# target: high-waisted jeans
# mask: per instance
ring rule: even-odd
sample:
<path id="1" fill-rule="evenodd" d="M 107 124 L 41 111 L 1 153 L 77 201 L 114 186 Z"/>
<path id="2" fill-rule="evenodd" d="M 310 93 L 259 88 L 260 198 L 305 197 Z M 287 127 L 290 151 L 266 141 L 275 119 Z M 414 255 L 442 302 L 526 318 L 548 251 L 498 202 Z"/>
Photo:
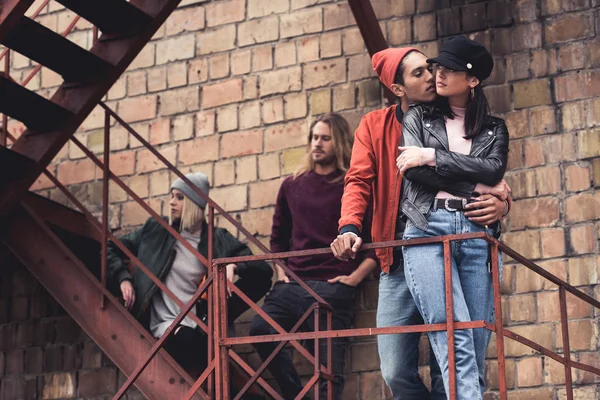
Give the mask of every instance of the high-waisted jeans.
<path id="1" fill-rule="evenodd" d="M 452 259 L 452 286 L 455 321 L 462 322 L 481 320 L 492 322 L 493 316 L 493 294 L 492 275 L 488 267 L 489 249 L 488 243 L 480 239 L 451 242 Z M 421 314 L 426 324 L 442 323 L 446 321 L 443 247 L 441 243 L 403 247 L 404 262 L 407 284 Z M 484 364 L 490 333 L 486 328 L 455 330 L 456 372 L 457 400 L 481 399 L 484 388 Z M 452 212 L 445 210 L 432 210 L 428 216 L 428 228 L 426 232 L 417 228 L 409 221 L 405 230 L 404 239 L 409 239 L 486 231 L 491 235 L 494 231 L 469 221 L 462 212 Z M 446 393 L 449 394 L 448 379 L 448 340 L 446 331 L 428 333 L 430 342 L 441 369 Z"/>

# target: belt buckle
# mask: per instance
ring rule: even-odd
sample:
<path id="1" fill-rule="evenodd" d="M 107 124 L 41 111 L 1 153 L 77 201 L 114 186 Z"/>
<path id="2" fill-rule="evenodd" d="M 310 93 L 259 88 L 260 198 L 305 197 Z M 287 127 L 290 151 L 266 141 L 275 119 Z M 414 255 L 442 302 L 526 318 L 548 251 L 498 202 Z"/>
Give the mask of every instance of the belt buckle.
<path id="1" fill-rule="evenodd" d="M 450 202 L 451 198 L 446 198 L 444 201 L 444 208 L 448 211 L 454 212 L 458 210 L 457 209 L 451 208 L 449 205 L 449 200 Z"/>

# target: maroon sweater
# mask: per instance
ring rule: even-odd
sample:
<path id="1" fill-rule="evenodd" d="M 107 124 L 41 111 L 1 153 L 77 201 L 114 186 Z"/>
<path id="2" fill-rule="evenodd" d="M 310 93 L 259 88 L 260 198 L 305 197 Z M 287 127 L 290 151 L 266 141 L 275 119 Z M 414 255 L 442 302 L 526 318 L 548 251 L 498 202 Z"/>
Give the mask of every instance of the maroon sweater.
<path id="1" fill-rule="evenodd" d="M 335 183 L 330 182 L 340 176 L 341 172 L 337 171 L 327 175 L 320 175 L 314 172 L 304 174 L 296 178 L 290 177 L 284 180 L 279 191 L 274 216 L 270 244 L 272 252 L 281 252 L 322 248 L 329 247 L 331 243 L 338 235 L 337 227 L 341 209 L 341 200 L 344 188 L 343 178 Z M 288 267 L 303 280 L 327 280 L 340 275 L 348 275 L 353 272 L 364 258 L 360 257 L 346 262 L 338 260 L 331 254 L 291 258 L 287 262 Z M 376 260 L 375 252 L 359 253 Z M 371 232 L 368 228 L 362 232 Z"/>

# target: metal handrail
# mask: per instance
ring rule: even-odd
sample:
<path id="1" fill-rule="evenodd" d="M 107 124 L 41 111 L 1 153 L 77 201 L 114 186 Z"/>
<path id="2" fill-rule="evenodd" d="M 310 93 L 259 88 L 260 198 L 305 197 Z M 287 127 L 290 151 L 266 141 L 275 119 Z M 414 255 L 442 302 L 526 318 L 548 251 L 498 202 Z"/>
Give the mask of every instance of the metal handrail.
<path id="1" fill-rule="evenodd" d="M 448 331 L 449 339 L 449 347 L 450 399 L 456 399 L 456 383 L 454 353 L 453 347 L 450 343 L 451 332 L 462 329 L 484 328 L 496 333 L 500 398 L 505 400 L 507 395 L 505 371 L 505 361 L 503 337 L 509 338 L 525 345 L 564 365 L 567 399 L 573 399 L 571 368 L 577 368 L 600 376 L 600 368 L 594 366 L 571 360 L 568 337 L 568 318 L 566 308 L 566 291 L 600 310 L 600 302 L 545 270 L 509 247 L 486 233 L 478 233 L 462 234 L 428 238 L 382 242 L 363 245 L 360 251 L 392 247 L 409 246 L 436 243 L 442 243 L 444 247 L 445 281 L 446 288 L 447 320 L 445 324 L 431 324 L 378 328 L 359 328 L 324 332 L 280 333 L 269 335 L 228 338 L 223 336 L 220 343 L 221 352 L 230 355 L 231 351 L 226 349 L 233 345 L 280 341 L 280 345 L 260 367 L 255 374 L 262 372 L 275 354 L 281 349 L 287 340 L 327 339 L 343 337 L 360 337 L 384 334 L 397 334 L 419 332 Z M 498 259 L 499 250 L 503 252 L 522 265 L 554 283 L 558 286 L 561 315 L 561 326 L 563 341 L 563 356 L 513 332 L 503 327 Z M 486 240 L 491 247 L 495 313 L 495 320 L 494 324 L 485 321 L 453 322 L 452 309 L 448 300 L 452 298 L 451 285 L 450 241 L 477 240 Z M 264 255 L 222 258 L 214 260 L 218 275 L 224 275 L 223 265 L 231 263 L 259 260 L 280 259 L 303 256 L 331 254 L 329 247 L 324 249 L 307 250 Z M 269 323 L 268 316 L 261 309 L 250 304 L 253 309 Z M 312 379 L 304 389 L 315 383 Z M 242 396 L 247 384 L 236 399 Z M 226 313 L 227 309 L 220 309 L 220 313 Z M 228 286 L 232 289 L 235 287 L 228 282 Z M 245 301 L 250 301 L 246 296 Z"/>

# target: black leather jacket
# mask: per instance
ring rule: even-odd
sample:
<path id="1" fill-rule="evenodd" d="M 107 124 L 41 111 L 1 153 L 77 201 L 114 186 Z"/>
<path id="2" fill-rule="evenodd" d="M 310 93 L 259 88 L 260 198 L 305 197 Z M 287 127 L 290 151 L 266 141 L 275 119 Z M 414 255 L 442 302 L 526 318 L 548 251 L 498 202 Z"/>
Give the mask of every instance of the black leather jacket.
<path id="1" fill-rule="evenodd" d="M 469 156 L 449 151 L 449 148 L 444 116 L 438 109 L 431 105 L 418 105 L 410 108 L 404 116 L 402 142 L 404 146 L 415 146 L 435 149 L 436 167 L 424 166 L 412 168 L 405 172 L 401 202 L 401 210 L 416 227 L 422 230 L 428 230 L 427 217 L 437 193 L 442 190 L 456 196 L 468 198 L 472 196 L 476 184 L 480 183 L 492 186 L 496 185 L 503 177 L 507 166 L 509 138 L 507 127 L 502 119 L 488 116 L 478 135 L 473 138 Z"/>

